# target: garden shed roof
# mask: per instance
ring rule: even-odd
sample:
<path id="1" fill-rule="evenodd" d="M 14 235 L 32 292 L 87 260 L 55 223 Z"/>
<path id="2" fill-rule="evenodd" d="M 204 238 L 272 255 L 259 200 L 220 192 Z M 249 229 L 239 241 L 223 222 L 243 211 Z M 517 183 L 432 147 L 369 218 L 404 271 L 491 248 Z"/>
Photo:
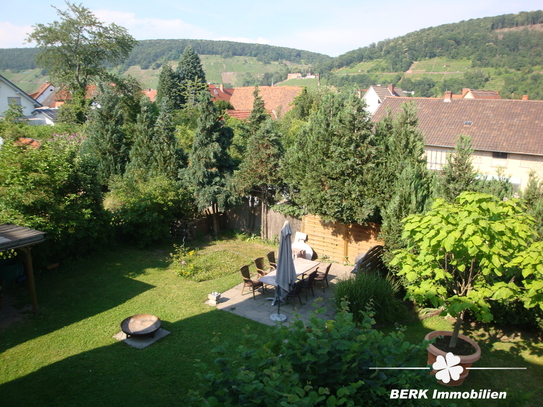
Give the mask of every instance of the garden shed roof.
<path id="1" fill-rule="evenodd" d="M 20 226 L 9 224 L 0 224 L 0 252 L 15 249 L 20 249 L 25 253 L 26 259 L 26 267 L 25 267 L 28 280 L 28 284 L 34 313 L 37 313 L 37 300 L 34 279 L 31 252 L 31 246 L 43 242 L 45 239 L 45 232 L 40 231 Z"/>
<path id="2" fill-rule="evenodd" d="M 45 233 L 40 231 L 10 224 L 0 224 L 0 251 L 4 251 L 24 247 L 33 245 L 41 242 L 45 240 Z"/>

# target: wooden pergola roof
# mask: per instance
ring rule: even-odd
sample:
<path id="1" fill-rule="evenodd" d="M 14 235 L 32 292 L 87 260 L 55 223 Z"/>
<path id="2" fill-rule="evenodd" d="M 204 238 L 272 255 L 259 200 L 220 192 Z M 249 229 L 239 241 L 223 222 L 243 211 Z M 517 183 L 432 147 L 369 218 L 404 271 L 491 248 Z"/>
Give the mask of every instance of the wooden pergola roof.
<path id="1" fill-rule="evenodd" d="M 45 233 L 37 230 L 10 224 L 0 224 L 0 252 L 1 252 L 13 249 L 20 249 L 25 253 L 26 259 L 26 270 L 34 313 L 37 313 L 37 301 L 35 287 L 31 254 L 31 247 L 36 244 L 43 242 L 45 239 Z"/>

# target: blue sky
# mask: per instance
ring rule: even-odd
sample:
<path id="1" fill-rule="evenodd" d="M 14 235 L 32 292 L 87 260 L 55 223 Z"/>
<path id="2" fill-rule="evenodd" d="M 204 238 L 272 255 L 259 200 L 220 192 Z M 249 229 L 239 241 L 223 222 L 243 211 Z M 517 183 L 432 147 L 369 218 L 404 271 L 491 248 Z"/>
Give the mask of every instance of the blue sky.
<path id="1" fill-rule="evenodd" d="M 105 23 L 115 23 L 124 27 L 137 39 L 195 39 L 228 40 L 291 47 L 335 56 L 389 38 L 397 37 L 419 29 L 476 18 L 543 9 L 543 1 L 539 0 L 319 0 L 310 1 L 274 0 L 269 1 L 225 0 L 152 0 L 148 1 L 120 0 L 89 0 L 81 2 Z M 39 23 L 47 24 L 60 19 L 52 5 L 64 11 L 67 7 L 63 0 L 26 0 L 23 5 L 17 2 L 4 2 L 0 12 L 0 48 L 13 48 L 33 45 L 24 43 L 24 39 L 32 30 L 32 26 Z"/>

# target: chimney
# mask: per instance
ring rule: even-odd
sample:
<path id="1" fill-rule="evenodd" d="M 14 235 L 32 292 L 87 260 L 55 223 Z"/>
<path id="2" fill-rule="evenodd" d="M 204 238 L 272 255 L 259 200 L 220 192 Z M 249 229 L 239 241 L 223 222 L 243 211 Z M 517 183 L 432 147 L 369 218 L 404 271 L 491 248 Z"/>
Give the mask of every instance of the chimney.
<path id="1" fill-rule="evenodd" d="M 389 84 L 388 87 L 388 91 L 389 89 L 390 94 L 394 96 L 395 94 L 395 88 L 393 84 Z"/>
<path id="2" fill-rule="evenodd" d="M 444 95 L 444 100 L 442 101 L 447 102 L 451 102 L 452 98 L 452 91 L 446 91 Z"/>
<path id="3" fill-rule="evenodd" d="M 220 91 L 224 92 L 224 84 L 221 83 L 219 86 Z"/>
<path id="4" fill-rule="evenodd" d="M 527 95 L 523 95 L 522 98 L 522 100 L 529 100 L 529 96 Z"/>

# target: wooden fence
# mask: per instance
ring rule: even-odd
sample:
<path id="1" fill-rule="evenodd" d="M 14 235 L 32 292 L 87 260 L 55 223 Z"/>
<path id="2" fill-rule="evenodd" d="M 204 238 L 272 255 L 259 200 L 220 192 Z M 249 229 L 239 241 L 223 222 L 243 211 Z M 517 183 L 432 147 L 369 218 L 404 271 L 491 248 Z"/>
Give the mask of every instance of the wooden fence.
<path id="1" fill-rule="evenodd" d="M 356 255 L 367 252 L 371 247 L 384 243 L 377 238 L 379 232 L 379 225 L 371 223 L 367 225 L 352 224 L 347 225 L 331 222 L 325 222 L 317 216 L 307 215 L 302 218 L 302 233 L 307 234 L 307 243 L 319 257 L 328 256 L 331 260 L 343 263 L 344 262 L 354 264 Z"/>

